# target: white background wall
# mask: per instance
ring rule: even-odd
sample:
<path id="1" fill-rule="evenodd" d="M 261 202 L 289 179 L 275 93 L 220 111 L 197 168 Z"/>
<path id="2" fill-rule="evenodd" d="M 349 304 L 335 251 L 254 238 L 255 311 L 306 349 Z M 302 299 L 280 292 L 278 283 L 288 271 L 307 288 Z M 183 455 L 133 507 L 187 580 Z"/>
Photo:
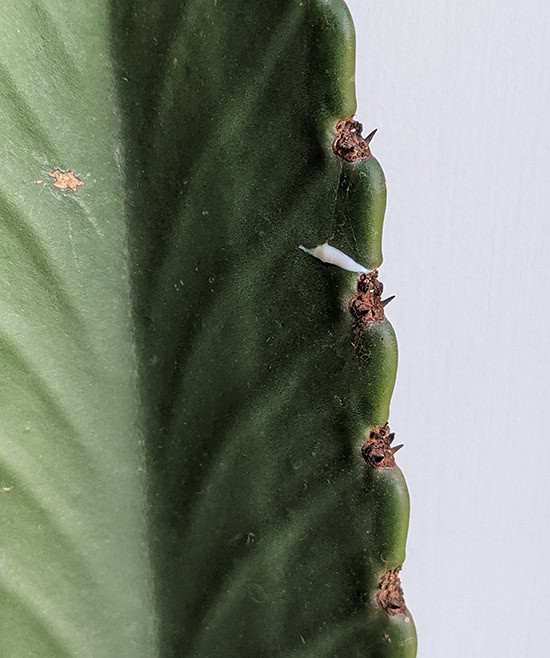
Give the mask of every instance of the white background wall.
<path id="1" fill-rule="evenodd" d="M 387 310 L 400 338 L 400 367 L 392 409 L 392 428 L 405 445 L 398 460 L 408 479 L 412 502 L 411 524 L 403 584 L 419 633 L 419 658 L 549 658 L 550 609 L 550 2 L 546 0 L 415 0 L 347 0 L 357 26 L 359 118 L 368 130 L 379 127 L 372 149 L 385 168 L 389 187 L 382 274 L 386 292 L 399 296 Z"/>

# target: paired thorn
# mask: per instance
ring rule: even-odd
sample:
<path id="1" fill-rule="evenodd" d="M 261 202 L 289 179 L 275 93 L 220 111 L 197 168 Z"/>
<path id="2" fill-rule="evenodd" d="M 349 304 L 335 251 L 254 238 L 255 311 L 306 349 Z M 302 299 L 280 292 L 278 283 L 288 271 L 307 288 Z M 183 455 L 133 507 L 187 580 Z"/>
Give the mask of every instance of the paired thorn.
<path id="1" fill-rule="evenodd" d="M 390 448 L 391 452 L 394 454 L 401 449 L 404 445 L 405 444 L 400 444 L 398 445 Z M 390 433 L 388 438 L 388 442 L 391 446 L 395 438 L 395 434 L 393 431 L 392 433 Z"/>

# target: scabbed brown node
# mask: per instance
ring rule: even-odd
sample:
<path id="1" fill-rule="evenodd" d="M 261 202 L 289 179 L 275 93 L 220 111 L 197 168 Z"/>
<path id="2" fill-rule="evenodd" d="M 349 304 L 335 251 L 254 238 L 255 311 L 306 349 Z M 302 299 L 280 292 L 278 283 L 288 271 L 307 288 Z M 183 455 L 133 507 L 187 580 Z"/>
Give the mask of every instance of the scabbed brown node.
<path id="1" fill-rule="evenodd" d="M 381 299 L 383 289 L 383 285 L 378 279 L 378 270 L 370 271 L 372 272 L 360 274 L 357 280 L 356 287 L 356 294 L 348 301 L 348 309 L 354 320 L 354 325 L 366 325 L 377 322 L 382 322 L 385 320 L 384 305 Z"/>
<path id="2" fill-rule="evenodd" d="M 391 468 L 395 467 L 395 453 L 401 446 L 395 448 L 391 445 L 396 435 L 391 432 L 388 423 L 381 426 L 373 428 L 370 432 L 368 438 L 363 445 L 361 449 L 362 456 L 366 463 L 372 468 L 376 469 Z"/>
<path id="3" fill-rule="evenodd" d="M 403 616 L 407 614 L 407 609 L 401 584 L 399 574 L 401 567 L 396 568 L 386 572 L 382 577 L 376 597 L 378 604 L 385 610 L 388 615 L 394 616 L 401 615 Z"/>
<path id="4" fill-rule="evenodd" d="M 336 126 L 336 136 L 332 144 L 332 148 L 334 153 L 346 161 L 352 163 L 368 159 L 372 156 L 370 148 L 370 143 L 377 130 L 372 131 L 365 139 L 362 135 L 363 127 L 361 123 L 357 121 L 351 116 L 338 122 Z"/>

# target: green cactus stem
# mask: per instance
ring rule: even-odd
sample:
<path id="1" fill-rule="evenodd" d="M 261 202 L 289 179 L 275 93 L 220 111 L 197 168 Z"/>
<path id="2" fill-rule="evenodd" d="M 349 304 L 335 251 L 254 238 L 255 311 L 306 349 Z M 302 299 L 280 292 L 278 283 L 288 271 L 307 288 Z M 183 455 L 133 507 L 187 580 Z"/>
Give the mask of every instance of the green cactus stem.
<path id="1" fill-rule="evenodd" d="M 398 579 L 404 556 L 410 503 L 387 419 L 397 368 L 397 346 L 378 275 L 386 192 L 383 172 L 372 152 L 374 134 L 355 119 L 355 39 L 351 16 L 342 0 L 98 0 L 67 5 L 59 0 L 5 3 L 0 44 L 0 129 L 4 146 L 0 169 L 0 366 L 4 383 L 0 407 L 0 656 L 145 658 L 175 656 L 189 658 L 413 658 L 417 650 L 414 627 Z"/>
<path id="2" fill-rule="evenodd" d="M 258 4 L 188 3 L 181 15 L 185 33 L 162 59 L 155 48 L 143 50 L 143 36 L 129 28 L 124 46 L 126 82 L 122 85 L 129 150 L 127 174 L 134 191 L 130 221 L 134 235 L 147 231 L 161 250 L 135 243 L 136 316 L 149 318 L 140 331 L 142 397 L 150 403 L 148 464 L 152 475 L 153 543 L 163 651 L 190 656 L 414 656 L 414 627 L 404 605 L 394 608 L 408 520 L 408 494 L 398 467 L 371 468 L 360 453 L 366 436 L 387 423 L 397 364 L 395 333 L 385 316 L 376 274 L 357 276 L 302 253 L 297 246 L 331 245 L 368 269 L 379 267 L 386 188 L 381 167 L 370 151 L 373 133 L 363 139 L 361 124 L 355 120 L 354 31 L 346 6 L 339 0 L 275 0 Z M 168 100 L 139 84 L 141 67 L 151 67 L 162 60 L 179 85 Z M 146 150 L 149 122 L 132 108 L 158 105 L 156 143 Z M 154 272 L 154 288 L 141 282 Z M 160 45 L 166 39 L 150 25 Z M 167 428 L 166 409 L 175 409 Z M 153 180 L 141 172 L 159 171 Z"/>

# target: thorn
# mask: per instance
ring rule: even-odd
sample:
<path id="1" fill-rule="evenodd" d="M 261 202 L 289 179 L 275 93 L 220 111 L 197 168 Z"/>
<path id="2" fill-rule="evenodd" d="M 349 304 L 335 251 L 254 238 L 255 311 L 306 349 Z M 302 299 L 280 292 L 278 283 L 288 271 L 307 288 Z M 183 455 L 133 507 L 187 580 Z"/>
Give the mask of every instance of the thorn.
<path id="1" fill-rule="evenodd" d="M 389 443 L 391 444 L 395 438 L 395 433 L 393 432 L 389 434 Z"/>
<path id="2" fill-rule="evenodd" d="M 382 306 L 384 307 L 392 301 L 392 300 L 397 296 L 393 295 L 381 301 Z"/>
<path id="3" fill-rule="evenodd" d="M 374 137 L 378 129 L 377 128 L 373 130 L 364 140 L 366 143 L 368 146 Z"/>
<path id="4" fill-rule="evenodd" d="M 403 448 L 404 444 L 400 444 L 396 446 L 391 448 L 391 449 L 394 454 L 402 448 Z"/>

